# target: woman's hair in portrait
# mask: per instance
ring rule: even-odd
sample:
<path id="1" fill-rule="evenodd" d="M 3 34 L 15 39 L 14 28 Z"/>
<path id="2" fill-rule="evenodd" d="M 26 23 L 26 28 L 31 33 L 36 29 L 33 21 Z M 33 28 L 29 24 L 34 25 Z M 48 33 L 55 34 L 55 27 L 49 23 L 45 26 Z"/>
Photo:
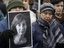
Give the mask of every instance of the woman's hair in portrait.
<path id="1" fill-rule="evenodd" d="M 17 32 L 16 27 L 17 24 L 22 24 L 20 23 L 24 21 L 25 23 L 25 27 L 27 28 L 26 20 L 22 14 L 20 14 L 22 13 L 18 14 L 14 17 L 12 22 L 11 25 L 11 29 L 15 31 L 16 32 Z M 16 34 L 16 33 L 15 32 L 15 34 Z"/>
<path id="2" fill-rule="evenodd" d="M 11 29 L 15 32 L 14 35 L 13 40 L 16 45 L 18 45 L 26 43 L 27 40 L 26 39 L 24 36 L 26 36 L 24 34 L 26 33 L 27 27 L 26 21 L 23 15 L 21 14 L 17 14 L 13 19 L 13 20 L 11 24 Z"/>

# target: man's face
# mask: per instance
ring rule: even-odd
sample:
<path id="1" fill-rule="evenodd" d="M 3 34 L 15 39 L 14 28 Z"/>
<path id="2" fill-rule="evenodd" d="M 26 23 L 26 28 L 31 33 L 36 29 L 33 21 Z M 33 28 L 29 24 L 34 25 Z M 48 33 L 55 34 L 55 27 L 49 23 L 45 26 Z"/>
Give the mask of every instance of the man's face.
<path id="1" fill-rule="evenodd" d="M 23 21 L 16 25 L 17 33 L 18 34 L 20 35 L 25 34 L 26 30 L 27 27 L 26 22 L 24 19 Z"/>
<path id="2" fill-rule="evenodd" d="M 63 1 L 59 2 L 59 3 L 54 5 L 55 9 L 55 13 L 60 14 L 62 14 L 63 8 Z"/>
<path id="3" fill-rule="evenodd" d="M 41 18 L 47 22 L 50 22 L 52 18 L 53 15 L 52 12 L 47 10 L 47 11 L 42 12 L 41 14 Z"/>
<path id="4" fill-rule="evenodd" d="M 15 7 L 10 10 L 11 11 L 23 11 L 23 8 L 21 7 Z"/>

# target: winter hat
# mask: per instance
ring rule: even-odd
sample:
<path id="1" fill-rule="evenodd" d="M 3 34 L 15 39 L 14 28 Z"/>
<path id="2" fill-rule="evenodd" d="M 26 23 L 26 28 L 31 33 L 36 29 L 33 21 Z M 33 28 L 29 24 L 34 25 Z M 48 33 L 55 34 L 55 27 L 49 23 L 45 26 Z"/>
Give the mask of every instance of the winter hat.
<path id="1" fill-rule="evenodd" d="M 11 0 L 8 5 L 7 7 L 7 11 L 9 11 L 13 8 L 19 6 L 17 7 L 21 7 L 24 8 L 24 4 L 20 1 L 22 0 Z"/>
<path id="2" fill-rule="evenodd" d="M 49 10 L 52 11 L 53 14 L 55 11 L 54 6 L 50 3 L 43 3 L 40 8 L 40 11 L 41 13 L 45 11 L 45 10 Z"/>

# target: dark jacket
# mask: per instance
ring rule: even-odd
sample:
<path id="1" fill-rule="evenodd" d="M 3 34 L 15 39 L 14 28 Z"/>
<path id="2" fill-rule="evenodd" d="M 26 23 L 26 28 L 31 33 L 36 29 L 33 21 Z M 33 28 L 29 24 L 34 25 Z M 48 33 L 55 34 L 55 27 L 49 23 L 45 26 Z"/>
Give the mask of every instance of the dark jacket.
<path id="1" fill-rule="evenodd" d="M 5 32 L 5 30 L 7 30 L 8 29 L 7 18 L 4 18 L 3 20 L 0 21 L 0 48 L 9 48 L 9 39 L 8 39 L 8 35 L 7 35 L 8 33 L 6 33 L 7 31 Z M 3 31 L 4 31 L 4 32 Z"/>
<path id="2" fill-rule="evenodd" d="M 32 24 L 32 33 L 33 33 L 33 48 L 52 48 L 54 44 L 54 41 L 55 41 L 55 45 L 57 42 L 55 40 L 56 40 L 56 37 L 55 34 L 58 34 L 56 32 L 58 32 L 58 30 L 59 30 L 60 33 L 63 35 L 63 32 L 64 32 L 62 25 L 58 23 L 55 19 L 52 19 L 52 20 L 50 24 L 49 24 L 43 20 L 45 20 L 39 19 L 37 20 L 37 22 L 35 22 Z M 53 36 L 51 35 L 52 38 L 55 37 L 53 42 L 50 42 L 52 45 L 50 45 L 50 47 L 49 47 L 49 45 L 47 45 L 43 43 L 44 40 L 43 40 L 43 33 L 47 30 L 48 32 L 52 32 Z M 58 28 L 60 28 L 58 29 Z M 63 37 L 62 37 L 63 38 Z M 59 42 L 59 41 L 58 41 Z M 52 47 L 51 46 L 52 46 Z"/>
<path id="3" fill-rule="evenodd" d="M 64 28 L 64 14 L 63 12 L 62 17 L 60 21 L 60 22 L 63 26 Z"/>

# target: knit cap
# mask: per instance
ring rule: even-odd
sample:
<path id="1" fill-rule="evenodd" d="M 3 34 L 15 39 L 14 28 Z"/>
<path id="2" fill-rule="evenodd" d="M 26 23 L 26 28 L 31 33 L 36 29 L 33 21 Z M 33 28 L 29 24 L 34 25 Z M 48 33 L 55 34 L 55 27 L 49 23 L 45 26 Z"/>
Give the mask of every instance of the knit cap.
<path id="1" fill-rule="evenodd" d="M 53 12 L 54 14 L 55 11 L 54 6 L 50 3 L 43 3 L 40 8 L 40 11 L 41 13 L 45 11 L 45 10 L 49 10 Z"/>
<path id="2" fill-rule="evenodd" d="M 16 7 L 20 7 L 24 8 L 24 5 L 21 0 L 11 0 L 8 5 L 7 7 L 7 11 L 9 11 L 13 8 Z"/>

